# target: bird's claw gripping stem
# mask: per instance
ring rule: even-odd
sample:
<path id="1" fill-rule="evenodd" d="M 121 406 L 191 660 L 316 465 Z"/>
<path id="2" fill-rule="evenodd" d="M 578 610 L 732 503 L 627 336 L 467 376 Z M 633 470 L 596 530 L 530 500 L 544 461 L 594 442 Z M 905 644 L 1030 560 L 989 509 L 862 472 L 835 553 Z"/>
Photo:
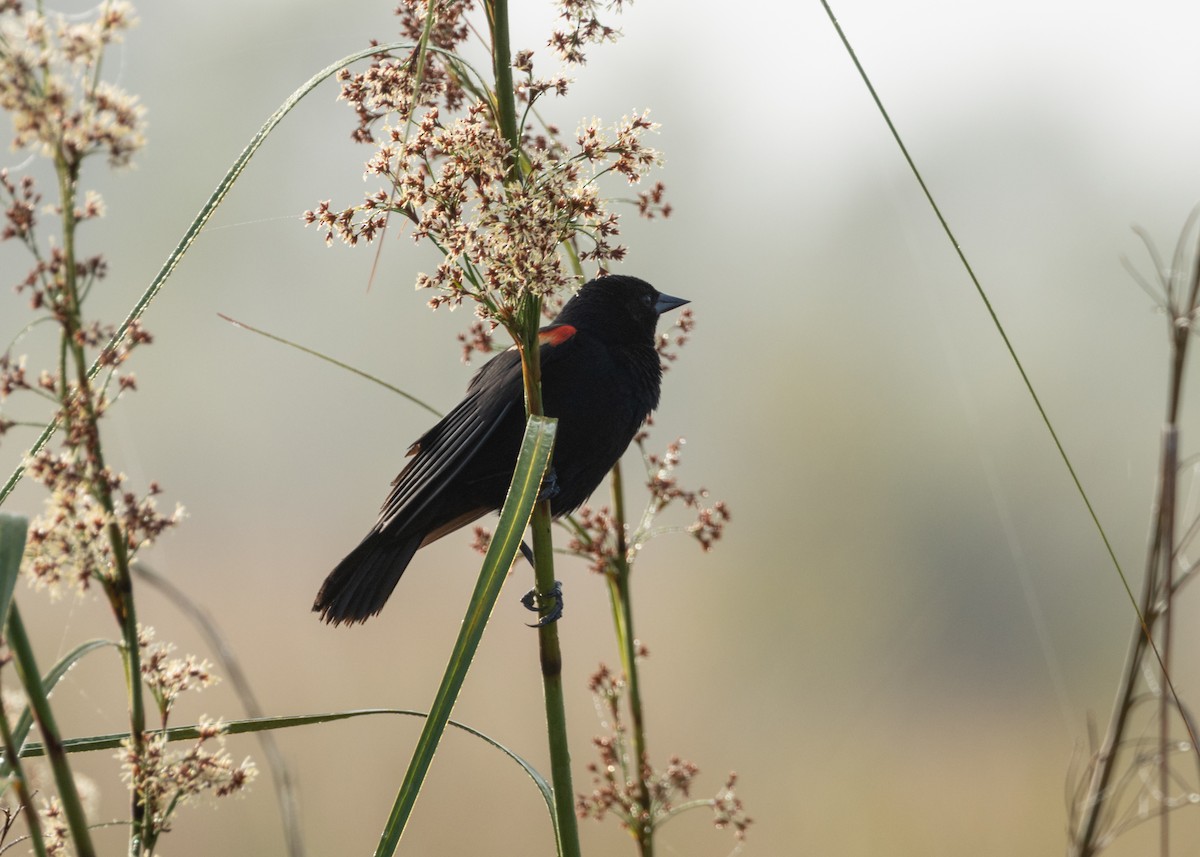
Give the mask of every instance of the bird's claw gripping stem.
<path id="1" fill-rule="evenodd" d="M 561 581 L 556 580 L 551 590 L 541 595 L 534 589 L 529 590 L 521 599 L 521 603 L 530 611 L 539 613 L 539 619 L 536 623 L 528 624 L 528 627 L 535 628 L 543 627 L 559 620 L 563 614 L 564 606 L 562 586 Z"/>
<path id="2" fill-rule="evenodd" d="M 543 478 L 537 498 L 538 502 L 548 501 L 552 500 L 561 493 L 561 489 L 559 485 L 556 471 L 552 465 L 547 470 Z"/>

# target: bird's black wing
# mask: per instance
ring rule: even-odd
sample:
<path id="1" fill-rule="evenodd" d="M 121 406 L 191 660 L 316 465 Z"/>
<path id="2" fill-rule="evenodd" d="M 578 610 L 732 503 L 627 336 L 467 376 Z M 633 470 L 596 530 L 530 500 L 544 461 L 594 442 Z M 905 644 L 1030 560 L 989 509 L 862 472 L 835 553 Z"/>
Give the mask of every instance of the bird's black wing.
<path id="1" fill-rule="evenodd" d="M 392 489 L 382 506 L 375 530 L 381 531 L 394 521 L 415 519 L 464 468 L 514 409 L 523 406 L 523 388 L 521 359 L 516 349 L 512 348 L 495 356 L 471 379 L 465 399 L 410 447 L 409 453 L 413 458 L 392 483 Z M 576 329 L 569 325 L 551 325 L 538 332 L 542 363 L 552 362 L 573 348 Z"/>
<path id="2" fill-rule="evenodd" d="M 382 506 L 375 530 L 380 531 L 394 521 L 415 518 L 425 509 L 470 461 L 514 407 L 519 407 L 521 400 L 521 369 L 519 356 L 515 351 L 501 353 L 487 363 L 471 381 L 466 397 L 449 413 L 411 446 L 408 454 L 414 457 L 392 482 L 392 489 Z"/>

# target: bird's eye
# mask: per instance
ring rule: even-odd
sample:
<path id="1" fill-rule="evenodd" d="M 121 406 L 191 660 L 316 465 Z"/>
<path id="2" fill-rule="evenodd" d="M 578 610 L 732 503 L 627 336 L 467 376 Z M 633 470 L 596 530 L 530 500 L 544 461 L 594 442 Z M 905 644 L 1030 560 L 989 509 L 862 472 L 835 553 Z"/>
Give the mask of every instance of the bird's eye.
<path id="1" fill-rule="evenodd" d="M 654 302 L 653 296 L 649 294 L 643 294 L 641 298 L 642 303 L 647 306 L 652 306 Z"/>

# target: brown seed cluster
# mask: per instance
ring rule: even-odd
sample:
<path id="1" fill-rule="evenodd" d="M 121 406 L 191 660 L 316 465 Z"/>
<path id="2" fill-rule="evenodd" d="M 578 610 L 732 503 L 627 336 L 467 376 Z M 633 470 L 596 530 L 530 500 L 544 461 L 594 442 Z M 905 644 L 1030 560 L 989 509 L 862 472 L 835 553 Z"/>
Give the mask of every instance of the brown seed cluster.
<path id="1" fill-rule="evenodd" d="M 236 764 L 223 745 L 224 726 L 221 721 L 200 717 L 198 725 L 198 736 L 192 744 L 168 744 L 164 731 L 147 732 L 144 736 L 143 752 L 139 756 L 127 738 L 117 755 L 125 779 L 140 796 L 155 829 L 161 832 L 169 831 L 171 817 L 183 803 L 203 793 L 221 797 L 240 792 L 257 776 L 257 770 L 250 758 Z M 143 682 L 157 701 L 161 728 L 166 729 L 172 708 L 182 693 L 206 689 L 217 681 L 208 662 L 189 655 L 174 658 L 172 645 L 155 641 L 154 629 L 141 626 L 138 638 Z"/>
<path id="2" fill-rule="evenodd" d="M 608 734 L 592 738 L 598 759 L 587 766 L 593 780 L 591 793 L 577 795 L 576 810 L 580 818 L 591 818 L 599 821 L 611 814 L 620 820 L 621 826 L 632 831 L 650 831 L 684 809 L 707 806 L 714 812 L 714 825 L 719 829 L 731 828 L 739 841 L 743 839 L 752 820 L 745 813 L 741 799 L 735 794 L 736 774 L 731 773 L 716 796 L 710 800 L 690 801 L 695 781 L 700 772 L 698 765 L 674 755 L 661 770 L 654 770 L 646 759 L 634 760 L 629 731 L 624 720 L 622 704 L 626 689 L 624 680 L 602 663 L 588 682 Z M 642 795 L 634 768 L 635 763 L 641 766 L 640 777 L 647 791 Z"/>
<path id="3" fill-rule="evenodd" d="M 584 49 L 589 45 L 616 41 L 620 34 L 618 30 L 601 22 L 597 15 L 602 5 L 607 11 L 620 12 L 625 0 L 609 0 L 605 4 L 595 0 L 558 0 L 560 25 L 551 36 L 549 46 L 567 63 L 583 65 L 586 61 Z"/>
<path id="4" fill-rule="evenodd" d="M 175 811 L 184 803 L 207 792 L 219 798 L 241 792 L 256 778 L 257 769 L 249 758 L 236 764 L 223 745 L 224 725 L 219 721 L 202 717 L 199 721 L 199 736 L 194 743 L 180 750 L 170 749 L 164 732 L 146 733 L 143 751 L 139 756 L 127 738 L 116 758 L 121 762 L 124 779 L 140 797 L 155 831 L 165 832 L 170 830 L 170 820 Z"/>

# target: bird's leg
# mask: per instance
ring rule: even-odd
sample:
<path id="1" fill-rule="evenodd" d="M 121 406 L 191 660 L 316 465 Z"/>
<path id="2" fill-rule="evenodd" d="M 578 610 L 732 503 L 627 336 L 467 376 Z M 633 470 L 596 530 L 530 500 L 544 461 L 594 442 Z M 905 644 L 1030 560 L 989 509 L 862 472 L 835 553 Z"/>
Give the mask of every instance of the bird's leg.
<path id="1" fill-rule="evenodd" d="M 521 602 L 528 610 L 539 613 L 539 619 L 537 623 L 529 625 L 529 627 L 542 627 L 557 621 L 563 615 L 563 598 L 561 581 L 556 580 L 552 589 L 544 597 L 539 595 L 535 589 L 531 589 L 522 597 Z M 552 466 L 547 469 L 537 498 L 538 502 L 549 501 L 560 493 L 555 468 Z M 520 548 L 522 553 L 531 565 L 536 567 L 533 552 L 527 543 L 522 541 Z"/>
<path id="2" fill-rule="evenodd" d="M 538 502 L 549 501 L 555 498 L 560 492 L 560 487 L 557 480 L 557 476 L 555 468 L 551 465 L 545 473 L 539 492 L 537 499 Z"/>
<path id="3" fill-rule="evenodd" d="M 521 598 L 521 603 L 530 611 L 539 613 L 539 619 L 536 623 L 527 625 L 529 627 L 536 628 L 545 626 L 557 621 L 561 618 L 564 608 L 562 585 L 561 581 L 556 580 L 552 589 L 544 595 L 537 593 L 536 589 L 532 589 Z"/>

